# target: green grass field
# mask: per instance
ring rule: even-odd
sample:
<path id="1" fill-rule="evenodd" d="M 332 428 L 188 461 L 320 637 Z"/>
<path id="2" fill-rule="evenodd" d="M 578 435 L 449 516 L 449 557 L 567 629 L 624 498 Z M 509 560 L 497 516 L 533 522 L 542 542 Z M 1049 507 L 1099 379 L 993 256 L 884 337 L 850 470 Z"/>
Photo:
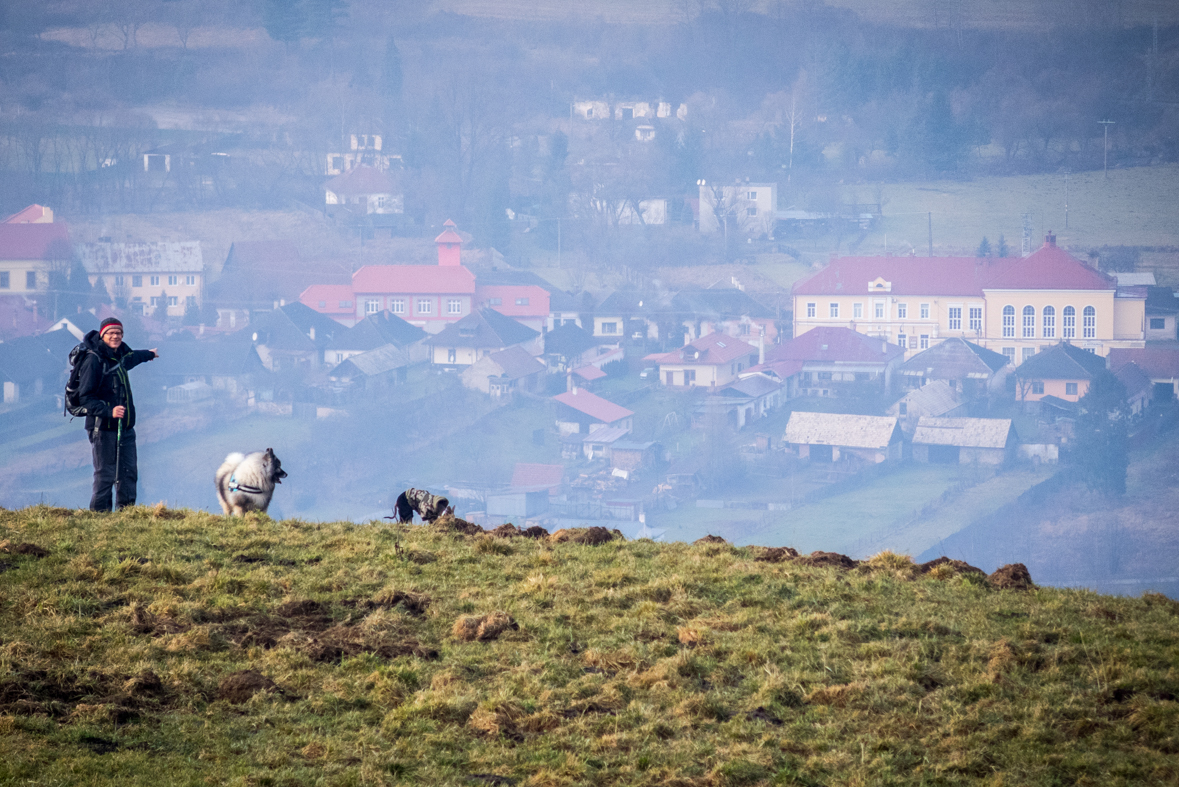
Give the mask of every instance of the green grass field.
<path id="1" fill-rule="evenodd" d="M 147 506 L 108 515 L 38 507 L 0 513 L 0 783 L 65 785 L 470 785 L 870 785 L 1157 785 L 1179 781 L 1176 603 L 1158 595 L 1132 599 L 1053 589 L 1003 590 L 978 574 L 960 574 L 947 565 L 921 576 L 909 560 L 885 553 L 852 570 L 760 561 L 757 548 L 615 541 L 596 546 L 454 533 L 432 528 L 223 517 Z"/>

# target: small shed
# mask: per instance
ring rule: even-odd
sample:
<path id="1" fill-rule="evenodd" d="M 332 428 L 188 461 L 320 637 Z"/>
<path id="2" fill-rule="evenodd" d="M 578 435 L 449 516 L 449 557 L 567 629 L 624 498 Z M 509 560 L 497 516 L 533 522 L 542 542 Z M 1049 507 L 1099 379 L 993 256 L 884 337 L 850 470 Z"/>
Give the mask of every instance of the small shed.
<path id="1" fill-rule="evenodd" d="M 601 458 L 609 459 L 614 445 L 629 434 L 629 428 L 614 426 L 594 428 L 582 441 L 584 454 L 590 460 Z"/>
<path id="2" fill-rule="evenodd" d="M 946 464 L 979 464 L 1000 465 L 1009 460 L 1016 450 L 1017 438 L 1010 419 L 996 419 L 953 417 L 947 418 L 923 417 L 919 420 L 913 439 L 913 459 L 920 462 Z"/>
<path id="3" fill-rule="evenodd" d="M 950 417 L 963 414 L 967 411 L 967 405 L 959 400 L 957 391 L 946 381 L 938 379 L 925 384 L 919 388 L 911 390 L 889 407 L 885 414 L 892 416 L 897 416 L 906 434 L 911 434 L 915 429 L 918 421 L 923 417 Z"/>
<path id="4" fill-rule="evenodd" d="M 793 412 L 785 430 L 784 441 L 790 450 L 796 451 L 799 457 L 819 461 L 834 462 L 846 457 L 854 457 L 872 463 L 901 458 L 902 434 L 897 417 L 803 412 Z"/>

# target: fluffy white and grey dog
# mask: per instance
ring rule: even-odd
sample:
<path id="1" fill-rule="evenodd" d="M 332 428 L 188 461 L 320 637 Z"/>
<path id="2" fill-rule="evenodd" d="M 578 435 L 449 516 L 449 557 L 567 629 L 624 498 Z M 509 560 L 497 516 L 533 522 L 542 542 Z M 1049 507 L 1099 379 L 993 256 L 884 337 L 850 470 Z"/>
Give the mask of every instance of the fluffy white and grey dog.
<path id="1" fill-rule="evenodd" d="M 256 452 L 245 455 L 237 452 L 229 454 L 216 473 L 215 484 L 218 496 L 225 515 L 243 516 L 248 511 L 267 512 L 275 487 L 287 474 L 281 467 L 281 463 L 270 447 L 263 452 Z"/>

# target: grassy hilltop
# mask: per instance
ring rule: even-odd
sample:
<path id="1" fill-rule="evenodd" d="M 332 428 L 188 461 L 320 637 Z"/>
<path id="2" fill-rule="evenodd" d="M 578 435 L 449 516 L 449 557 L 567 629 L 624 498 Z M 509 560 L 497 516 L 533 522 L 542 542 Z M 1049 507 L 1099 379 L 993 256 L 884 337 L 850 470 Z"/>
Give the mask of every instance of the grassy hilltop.
<path id="1" fill-rule="evenodd" d="M 575 784 L 726 785 L 757 784 L 1159 784 L 1179 781 L 1179 605 L 1156 594 L 1137 599 L 1007 584 L 948 562 L 925 571 L 888 552 L 856 566 L 727 544 L 588 543 L 464 533 L 451 527 L 273 521 L 262 515 L 232 521 L 204 513 L 143 507 L 105 516 L 44 506 L 0 513 L 0 784 L 188 785 Z"/>

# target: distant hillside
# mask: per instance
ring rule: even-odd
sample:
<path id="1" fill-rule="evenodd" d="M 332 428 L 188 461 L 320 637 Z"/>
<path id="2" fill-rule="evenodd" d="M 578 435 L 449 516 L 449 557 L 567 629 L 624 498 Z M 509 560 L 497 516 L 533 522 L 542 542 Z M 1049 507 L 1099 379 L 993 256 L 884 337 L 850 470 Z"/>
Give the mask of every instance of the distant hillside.
<path id="1" fill-rule="evenodd" d="M 922 568 L 887 552 L 857 566 L 836 555 L 796 558 L 784 550 L 608 540 L 605 530 L 568 540 L 463 533 L 461 520 L 433 527 L 275 522 L 262 515 L 233 520 L 160 506 L 104 515 L 44 507 L 0 512 L 0 783 L 119 785 L 202 784 L 642 785 L 861 784 L 1159 784 L 1179 781 L 1179 687 L 1174 670 L 1179 604 L 1155 594 L 1135 599 L 1023 586 L 1015 568 L 988 577 L 952 561 Z"/>

